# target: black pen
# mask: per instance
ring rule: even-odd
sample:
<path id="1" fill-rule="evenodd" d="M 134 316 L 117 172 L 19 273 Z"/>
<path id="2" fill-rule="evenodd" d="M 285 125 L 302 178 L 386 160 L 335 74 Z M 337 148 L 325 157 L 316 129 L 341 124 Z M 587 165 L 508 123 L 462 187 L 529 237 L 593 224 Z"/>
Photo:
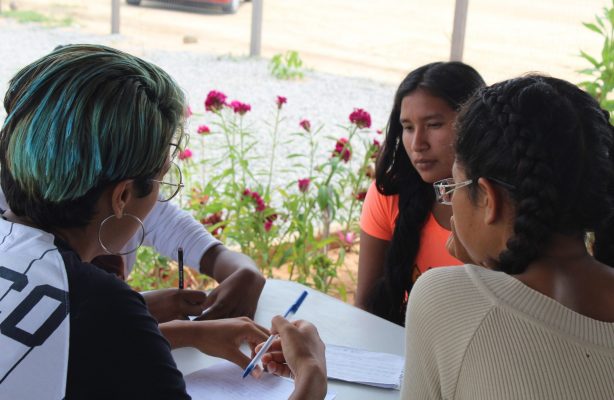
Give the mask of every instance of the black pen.
<path id="1" fill-rule="evenodd" d="M 184 289 L 184 276 L 183 255 L 183 248 L 179 246 L 178 251 L 178 272 L 179 276 L 178 281 L 178 285 L 179 289 Z"/>

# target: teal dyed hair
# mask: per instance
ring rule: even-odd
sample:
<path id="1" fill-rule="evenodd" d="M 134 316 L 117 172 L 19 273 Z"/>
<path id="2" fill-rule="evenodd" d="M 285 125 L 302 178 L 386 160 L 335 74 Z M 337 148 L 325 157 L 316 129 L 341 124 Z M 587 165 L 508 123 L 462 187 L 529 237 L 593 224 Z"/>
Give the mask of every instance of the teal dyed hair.
<path id="1" fill-rule="evenodd" d="M 170 76 L 157 66 L 120 51 L 99 45 L 69 45 L 56 50 L 22 69 L 11 81 L 4 103 L 7 114 L 0 136 L 0 156 L 3 170 L 8 169 L 11 179 L 27 200 L 54 203 L 74 202 L 97 188 L 126 179 L 148 179 L 154 177 L 163 167 L 169 152 L 169 144 L 180 139 L 186 106 L 184 94 Z M 6 192 L 6 181 L 3 176 L 2 185 Z M 7 196 L 12 209 L 19 208 L 12 204 Z"/>

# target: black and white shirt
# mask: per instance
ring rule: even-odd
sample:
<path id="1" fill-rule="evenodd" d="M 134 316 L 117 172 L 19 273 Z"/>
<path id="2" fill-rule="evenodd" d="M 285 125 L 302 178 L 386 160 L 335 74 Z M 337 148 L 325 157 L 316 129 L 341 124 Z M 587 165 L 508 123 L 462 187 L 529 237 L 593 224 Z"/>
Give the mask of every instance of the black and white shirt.
<path id="1" fill-rule="evenodd" d="M 160 333 L 156 322 L 147 311 L 143 298 L 122 281 L 90 264 L 82 262 L 77 254 L 65 242 L 44 231 L 0 219 L 0 399 L 188 399 L 181 373 L 177 370 L 170 351 L 170 346 Z"/>

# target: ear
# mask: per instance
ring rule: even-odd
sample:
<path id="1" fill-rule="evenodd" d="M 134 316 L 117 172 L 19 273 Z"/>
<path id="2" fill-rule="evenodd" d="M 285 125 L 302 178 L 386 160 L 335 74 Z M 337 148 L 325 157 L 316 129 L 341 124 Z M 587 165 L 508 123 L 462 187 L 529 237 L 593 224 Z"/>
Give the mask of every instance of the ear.
<path id="1" fill-rule="evenodd" d="M 500 218 L 503 207 L 503 198 L 493 183 L 485 178 L 479 178 L 478 182 L 480 197 L 479 203 L 484 210 L 484 223 L 488 225 L 493 224 Z"/>
<path id="2" fill-rule="evenodd" d="M 134 180 L 125 180 L 118 183 L 112 188 L 111 197 L 111 207 L 115 216 L 118 218 L 122 217 L 127 204 L 129 203 L 133 195 L 134 185 L 133 186 Z"/>

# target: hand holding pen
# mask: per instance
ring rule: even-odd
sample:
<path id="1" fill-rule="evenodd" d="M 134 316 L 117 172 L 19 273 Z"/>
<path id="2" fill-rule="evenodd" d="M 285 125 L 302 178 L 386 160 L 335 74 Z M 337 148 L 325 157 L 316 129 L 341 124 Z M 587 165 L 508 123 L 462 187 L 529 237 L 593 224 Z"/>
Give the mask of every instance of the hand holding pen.
<path id="1" fill-rule="evenodd" d="M 243 375 L 243 379 L 252 372 L 252 371 L 260 361 L 261 358 L 269 348 L 272 344 L 275 339 L 276 339 L 276 335 L 272 334 L 264 344 L 258 347 L 260 348 L 257 353 L 249 364 L 245 369 Z M 304 290 L 296 301 L 287 311 L 284 315 L 284 319 L 290 317 L 296 313 L 306 297 L 308 292 Z"/>
<path id="2" fill-rule="evenodd" d="M 292 378 L 295 382 L 295 389 L 292 398 L 324 398 L 327 392 L 327 377 L 325 355 L 325 346 L 321 339 L 315 326 L 309 322 L 301 320 L 290 322 L 280 316 L 275 316 L 272 321 L 271 333 L 279 335 L 273 342 L 269 349 L 262 357 L 262 362 L 268 372 L 280 376 Z"/>

